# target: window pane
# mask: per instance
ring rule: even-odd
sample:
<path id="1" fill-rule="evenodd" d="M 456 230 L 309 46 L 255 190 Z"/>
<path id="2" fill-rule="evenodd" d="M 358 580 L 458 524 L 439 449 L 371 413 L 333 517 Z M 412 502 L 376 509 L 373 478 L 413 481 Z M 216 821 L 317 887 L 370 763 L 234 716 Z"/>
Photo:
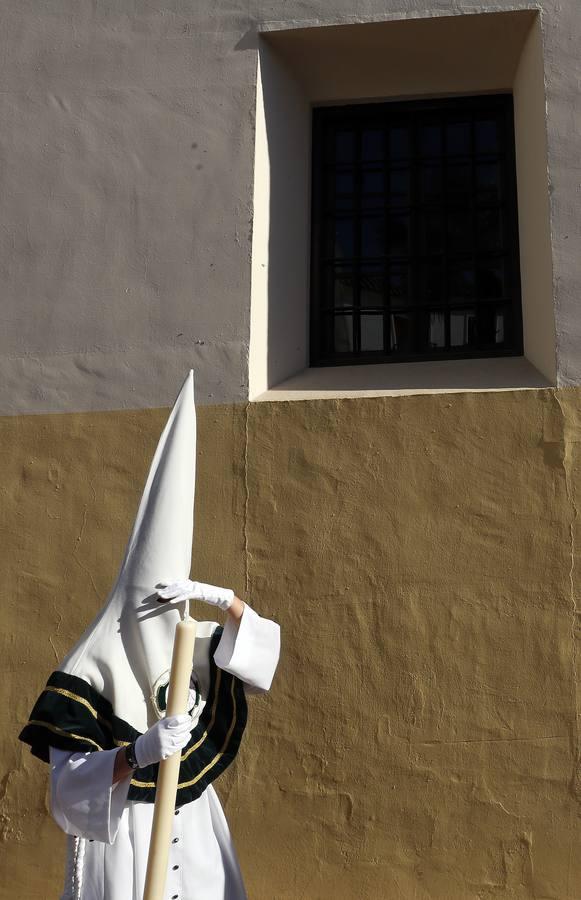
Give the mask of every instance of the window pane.
<path id="1" fill-rule="evenodd" d="M 498 163 L 488 163 L 476 165 L 476 178 L 477 200 L 481 203 L 495 203 L 499 202 L 501 198 L 500 177 L 500 168 Z"/>
<path id="2" fill-rule="evenodd" d="M 476 345 L 476 316 L 474 310 L 464 310 L 462 311 L 452 311 L 450 314 L 450 343 L 452 347 L 467 347 Z"/>
<path id="3" fill-rule="evenodd" d="M 411 314 L 401 313 L 397 313 L 389 315 L 389 334 L 390 348 L 393 352 L 408 353 L 413 351 L 413 318 Z"/>
<path id="4" fill-rule="evenodd" d="M 443 215 L 439 212 L 425 212 L 420 219 L 420 248 L 423 253 L 437 253 L 441 251 L 443 247 Z"/>
<path id="5" fill-rule="evenodd" d="M 385 226 L 383 217 L 363 218 L 361 222 L 361 254 L 363 258 L 378 257 L 383 256 L 385 252 Z"/>
<path id="6" fill-rule="evenodd" d="M 477 270 L 477 290 L 479 299 L 486 300 L 503 298 L 505 295 L 505 289 L 504 266 L 501 262 L 484 265 L 480 265 Z"/>
<path id="7" fill-rule="evenodd" d="M 410 173 L 408 169 L 391 170 L 389 178 L 390 204 L 408 204 L 410 195 Z"/>
<path id="8" fill-rule="evenodd" d="M 351 194 L 338 194 L 335 198 L 335 209 L 342 212 L 353 213 L 354 203 L 354 196 Z"/>
<path id="9" fill-rule="evenodd" d="M 366 315 L 362 314 L 360 318 L 360 330 L 361 350 L 369 352 L 372 351 L 383 351 L 383 337 L 384 319 L 382 315 Z"/>
<path id="10" fill-rule="evenodd" d="M 468 165 L 453 165 L 448 168 L 447 175 L 447 187 L 448 201 L 455 204 L 470 205 L 470 201 L 472 190 L 472 184 L 471 167 Z"/>
<path id="11" fill-rule="evenodd" d="M 334 324 L 333 317 L 329 316 L 322 316 L 320 323 L 320 333 L 321 351 L 323 358 L 333 354 L 334 354 L 333 332 Z"/>
<path id="12" fill-rule="evenodd" d="M 345 353 L 353 351 L 353 321 L 352 316 L 342 315 L 334 316 L 334 348 L 336 353 Z"/>
<path id="13" fill-rule="evenodd" d="M 420 171 L 420 194 L 422 201 L 432 203 L 441 201 L 443 188 L 442 170 L 440 166 L 425 166 Z"/>
<path id="14" fill-rule="evenodd" d="M 462 252 L 469 251 L 472 247 L 472 221 L 470 212 L 458 211 L 450 211 L 447 218 L 448 236 L 448 244 L 450 252 Z"/>
<path id="15" fill-rule="evenodd" d="M 436 312 L 434 311 L 427 314 L 424 320 L 425 332 L 424 340 L 427 342 L 427 349 L 432 350 L 442 350 L 446 345 L 446 314 L 443 312 Z"/>
<path id="16" fill-rule="evenodd" d="M 352 171 L 331 171 L 327 177 L 327 203 L 331 208 L 342 209 L 351 209 L 353 205 L 354 177 Z"/>
<path id="17" fill-rule="evenodd" d="M 429 347 L 435 349 L 444 348 L 446 345 L 446 336 L 445 338 L 446 324 L 445 313 L 441 312 L 431 312 L 429 315 L 429 330 L 428 343 Z"/>
<path id="18" fill-rule="evenodd" d="M 333 245 L 330 253 L 338 259 L 351 258 L 354 256 L 354 223 L 352 219 L 338 219 L 334 221 L 333 240 Z"/>
<path id="19" fill-rule="evenodd" d="M 504 344 L 507 331 L 506 313 L 503 311 L 497 311 L 495 317 L 495 343 L 498 345 Z"/>
<path id="20" fill-rule="evenodd" d="M 355 284 L 355 280 L 352 271 L 348 270 L 344 270 L 340 268 L 335 270 L 333 274 L 333 307 L 352 307 L 355 302 L 355 296 L 354 292 Z"/>
<path id="21" fill-rule="evenodd" d="M 363 193 L 381 193 L 384 189 L 384 172 L 381 170 L 371 170 L 363 172 L 362 181 L 362 187 Z"/>
<path id="22" fill-rule="evenodd" d="M 477 153 L 494 153 L 498 152 L 500 148 L 499 131 L 498 122 L 495 120 L 488 119 L 475 122 L 475 149 Z"/>
<path id="23" fill-rule="evenodd" d="M 445 298 L 443 279 L 443 270 L 441 265 L 428 265 L 422 268 L 420 280 L 420 291 L 418 299 L 419 303 L 429 305 L 437 304 L 443 302 Z"/>
<path id="24" fill-rule="evenodd" d="M 335 142 L 334 146 L 335 150 L 335 161 L 338 163 L 348 163 L 353 161 L 355 148 L 355 134 L 351 131 L 338 131 L 335 136 Z"/>
<path id="25" fill-rule="evenodd" d="M 479 247 L 482 250 L 497 250 L 501 248 L 502 244 L 502 225 L 500 209 L 496 208 L 479 210 L 477 214 L 477 227 Z"/>
<path id="26" fill-rule="evenodd" d="M 508 336 L 509 322 L 507 311 L 503 308 L 491 306 L 489 307 L 483 307 L 479 310 L 478 319 L 479 342 L 485 348 L 498 348 L 503 346 Z"/>
<path id="27" fill-rule="evenodd" d="M 475 292 L 475 274 L 471 265 L 465 266 L 455 266 L 450 269 L 449 278 L 449 299 L 453 301 L 462 300 L 473 297 Z"/>
<path id="28" fill-rule="evenodd" d="M 391 307 L 406 306 L 409 302 L 409 271 L 407 266 L 391 266 L 389 273 L 389 300 Z"/>
<path id="29" fill-rule="evenodd" d="M 383 208 L 385 205 L 384 182 L 384 173 L 381 169 L 362 172 L 362 206 L 364 209 Z"/>
<path id="30" fill-rule="evenodd" d="M 376 307 L 384 305 L 385 280 L 382 267 L 378 266 L 363 266 L 360 277 L 360 307 Z"/>
<path id="31" fill-rule="evenodd" d="M 394 256 L 405 255 L 409 252 L 409 216 L 391 216 L 389 224 L 389 253 Z"/>
<path id="32" fill-rule="evenodd" d="M 336 171 L 334 174 L 335 191 L 338 193 L 353 193 L 354 183 L 353 173 L 350 171 L 346 172 Z"/>
<path id="33" fill-rule="evenodd" d="M 428 124 L 420 127 L 419 132 L 419 148 L 421 156 L 437 156 L 441 155 L 442 149 L 442 130 L 440 125 L 436 124 Z"/>
<path id="34" fill-rule="evenodd" d="M 470 122 L 454 122 L 448 124 L 446 128 L 446 148 L 448 153 L 452 155 L 467 155 L 470 151 Z"/>
<path id="35" fill-rule="evenodd" d="M 392 127 L 389 131 L 389 151 L 392 159 L 400 159 L 408 156 L 410 148 L 409 131 L 407 127 L 402 126 Z"/>
<path id="36" fill-rule="evenodd" d="M 383 159 L 384 151 L 384 136 L 382 131 L 378 130 L 366 130 L 362 132 L 361 154 L 363 161 L 374 160 L 379 160 Z"/>
<path id="37" fill-rule="evenodd" d="M 495 344 L 503 344 L 505 339 L 505 317 L 503 312 L 497 312 L 495 316 Z"/>

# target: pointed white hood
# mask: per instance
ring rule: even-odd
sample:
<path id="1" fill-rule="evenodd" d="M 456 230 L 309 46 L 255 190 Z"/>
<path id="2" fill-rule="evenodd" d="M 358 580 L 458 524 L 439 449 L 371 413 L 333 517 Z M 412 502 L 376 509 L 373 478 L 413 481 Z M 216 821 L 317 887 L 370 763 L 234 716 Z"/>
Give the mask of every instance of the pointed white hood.
<path id="1" fill-rule="evenodd" d="M 103 609 L 59 667 L 61 671 L 85 680 L 100 694 L 111 702 L 115 714 L 143 733 L 156 717 L 151 698 L 154 685 L 170 667 L 175 628 L 181 613 L 175 606 L 158 603 L 155 591 L 159 584 L 188 578 L 190 573 L 193 531 L 196 437 L 193 372 L 189 372 L 156 449 L 125 556 L 117 580 Z"/>

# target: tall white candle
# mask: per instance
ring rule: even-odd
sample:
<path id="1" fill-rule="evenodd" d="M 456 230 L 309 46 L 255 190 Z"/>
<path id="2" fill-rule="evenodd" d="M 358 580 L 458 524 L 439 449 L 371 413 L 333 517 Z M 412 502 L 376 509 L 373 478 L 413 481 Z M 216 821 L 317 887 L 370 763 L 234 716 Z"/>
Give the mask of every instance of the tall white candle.
<path id="1" fill-rule="evenodd" d="M 181 753 L 177 752 L 170 757 L 160 762 L 144 893 L 144 900 L 163 900 L 167 873 L 170 842 L 179 773 Z M 196 622 L 189 618 L 179 622 L 176 628 L 172 658 L 166 715 L 170 716 L 184 714 L 187 710 L 187 706 L 196 632 Z"/>

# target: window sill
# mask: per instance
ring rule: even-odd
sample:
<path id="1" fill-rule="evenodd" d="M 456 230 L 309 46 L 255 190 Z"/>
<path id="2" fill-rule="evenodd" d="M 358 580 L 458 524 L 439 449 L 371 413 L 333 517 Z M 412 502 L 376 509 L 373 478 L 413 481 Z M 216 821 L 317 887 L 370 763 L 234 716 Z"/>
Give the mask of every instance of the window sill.
<path id="1" fill-rule="evenodd" d="M 504 391 L 552 387 L 551 383 L 524 357 L 505 358 L 393 364 L 383 365 L 329 367 L 306 369 L 253 398 L 252 402 L 345 398 L 358 398 L 386 396 L 457 392 Z"/>

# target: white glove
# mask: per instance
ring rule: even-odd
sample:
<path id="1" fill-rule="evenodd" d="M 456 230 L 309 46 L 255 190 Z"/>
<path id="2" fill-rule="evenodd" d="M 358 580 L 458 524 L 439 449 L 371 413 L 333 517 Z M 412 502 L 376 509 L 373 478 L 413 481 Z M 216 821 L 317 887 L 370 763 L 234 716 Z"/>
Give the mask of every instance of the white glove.
<path id="1" fill-rule="evenodd" d="M 135 756 L 140 768 L 153 764 L 169 757 L 186 746 L 190 738 L 193 723 L 190 715 L 184 715 L 165 717 L 157 722 L 135 741 Z"/>
<path id="2" fill-rule="evenodd" d="M 224 610 L 228 610 L 232 604 L 235 595 L 232 590 L 189 580 L 175 582 L 164 586 L 156 592 L 162 600 L 178 603 L 193 599 L 200 600 Z"/>

